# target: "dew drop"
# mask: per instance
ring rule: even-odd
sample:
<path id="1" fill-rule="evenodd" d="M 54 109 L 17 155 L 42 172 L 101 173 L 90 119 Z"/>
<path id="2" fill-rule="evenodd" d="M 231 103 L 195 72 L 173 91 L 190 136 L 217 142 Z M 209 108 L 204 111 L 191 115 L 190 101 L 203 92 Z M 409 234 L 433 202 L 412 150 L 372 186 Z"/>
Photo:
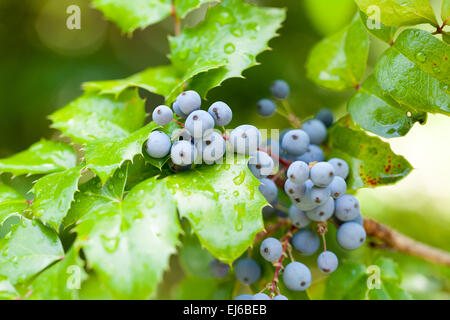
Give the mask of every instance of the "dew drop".
<path id="1" fill-rule="evenodd" d="M 234 52 L 235 51 L 235 47 L 234 44 L 230 43 L 227 43 L 224 47 L 224 51 L 226 54 L 230 54 Z"/>
<path id="2" fill-rule="evenodd" d="M 240 185 L 244 182 L 246 174 L 245 171 L 241 171 L 239 175 L 233 178 L 233 183 L 234 181 L 235 185 Z"/>
<path id="3" fill-rule="evenodd" d="M 232 34 L 236 37 L 242 37 L 243 33 L 241 29 L 237 28 L 233 28 L 231 31 Z"/>
<path id="4" fill-rule="evenodd" d="M 424 53 L 420 52 L 416 54 L 416 59 L 420 62 L 424 62 L 426 61 L 426 57 Z"/>

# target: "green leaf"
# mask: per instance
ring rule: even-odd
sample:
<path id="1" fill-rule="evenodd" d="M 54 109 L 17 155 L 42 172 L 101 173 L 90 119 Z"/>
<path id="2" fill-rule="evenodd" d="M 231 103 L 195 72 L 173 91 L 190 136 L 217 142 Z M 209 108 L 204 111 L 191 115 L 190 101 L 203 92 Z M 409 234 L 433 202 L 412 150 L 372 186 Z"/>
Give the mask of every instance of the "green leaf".
<path id="1" fill-rule="evenodd" d="M 354 95 L 348 103 L 348 111 L 354 121 L 363 128 L 376 134 L 388 138 L 397 137 L 406 135 L 416 122 L 425 123 L 428 114 L 425 112 L 413 110 L 402 104 L 398 103 L 388 95 L 382 91 L 373 75 L 364 82 L 362 86 Z"/>
<path id="2" fill-rule="evenodd" d="M 53 230 L 44 226 L 40 221 L 22 218 L 20 222 L 12 227 L 10 232 L 4 238 L 0 240 L 0 275 L 5 275 L 12 284 L 21 283 L 27 280 L 44 269 L 52 263 L 64 257 L 64 251 L 57 235 Z"/>
<path id="3" fill-rule="evenodd" d="M 374 70 L 374 74 L 379 85 L 382 90 L 399 104 L 403 105 L 412 110 L 445 114 L 450 115 L 450 93 L 449 89 L 450 81 L 450 65 L 447 60 L 450 56 L 450 46 L 439 40 L 426 31 L 415 29 L 407 29 L 400 34 L 392 47 L 385 52 L 379 59 Z"/>
<path id="4" fill-rule="evenodd" d="M 211 272 L 210 263 L 214 259 L 210 252 L 203 247 L 200 243 L 197 237 L 193 234 L 188 234 L 181 239 L 182 244 L 183 244 L 178 253 L 180 259 L 180 263 L 183 269 L 186 274 L 195 276 L 201 278 L 214 278 Z"/>
<path id="5" fill-rule="evenodd" d="M 443 22 L 447 22 L 447 25 L 450 19 L 450 0 L 443 0 L 442 4 L 441 13 L 441 17 Z"/>
<path id="6" fill-rule="evenodd" d="M 142 145 L 147 139 L 150 132 L 159 127 L 156 123 L 152 122 L 144 127 L 136 131 L 127 137 L 122 139 L 111 139 L 99 140 L 89 144 L 85 148 L 86 152 L 85 157 L 87 166 L 95 172 L 104 184 L 124 162 L 128 160 L 132 161 L 135 155 L 142 154 Z"/>
<path id="7" fill-rule="evenodd" d="M 87 278 L 87 276 L 84 270 L 84 263 L 78 255 L 78 250 L 73 246 L 66 255 L 63 260 L 58 262 L 40 274 L 37 278 L 33 280 L 30 286 L 30 289 L 32 293 L 29 299 L 32 300 L 75 300 L 79 299 L 79 291 L 81 287 L 81 283 Z"/>
<path id="8" fill-rule="evenodd" d="M 386 26 L 380 22 L 369 18 L 367 16 L 364 12 L 360 11 L 360 17 L 362 21 L 368 32 L 377 38 L 389 44 L 393 44 L 395 34 L 398 29 L 394 27 L 390 27 Z"/>
<path id="9" fill-rule="evenodd" d="M 228 78 L 241 76 L 242 71 L 250 67 L 257 65 L 256 56 L 263 51 L 267 49 L 268 41 L 276 36 L 276 32 L 285 18 L 285 11 L 277 8 L 259 8 L 246 3 L 241 0 L 225 0 L 220 4 L 209 9 L 205 20 L 192 28 L 184 28 L 180 35 L 169 39 L 171 50 L 170 60 L 177 69 L 184 70 L 203 63 L 203 61 L 207 61 L 218 66 L 223 66 L 222 68 L 198 75 L 193 83 L 202 83 L 201 88 L 191 85 L 191 89 L 198 90 L 203 96 L 210 89 L 218 85 Z"/>
<path id="10" fill-rule="evenodd" d="M 14 189 L 6 185 L 0 183 L 0 225 L 2 225 L 7 219 L 13 215 L 20 214 L 28 207 L 26 200 Z"/>
<path id="11" fill-rule="evenodd" d="M 401 272 L 399 267 L 397 263 L 395 263 L 392 259 L 386 258 L 381 257 L 374 262 L 374 265 L 377 265 L 380 269 L 380 275 L 383 280 L 392 282 L 398 284 L 402 283 L 401 282 Z"/>
<path id="12" fill-rule="evenodd" d="M 224 262 L 230 264 L 252 245 L 255 235 L 264 228 L 261 211 L 267 202 L 258 190 L 260 182 L 252 175 L 247 166 L 247 160 L 239 157 L 235 165 L 228 164 L 205 166 L 167 177 L 165 180 L 169 189 L 174 193 L 174 197 L 177 203 L 180 216 L 189 220 L 202 245 L 208 249 L 215 257 Z"/>
<path id="13" fill-rule="evenodd" d="M 442 34 L 442 39 L 445 43 L 450 44 L 450 33 L 444 32 Z"/>
<path id="14" fill-rule="evenodd" d="M 0 300 L 10 300 L 17 299 L 20 295 L 15 288 L 6 277 L 2 276 L 0 276 Z"/>
<path id="15" fill-rule="evenodd" d="M 329 129 L 329 145 L 331 149 L 329 157 L 336 157 L 344 159 L 350 165 L 350 173 L 347 182 L 348 188 L 355 190 L 362 187 L 372 187 L 394 183 L 405 177 L 413 169 L 408 161 L 403 157 L 395 154 L 391 149 L 389 144 L 376 137 L 368 135 L 352 123 L 349 117 L 345 117 Z"/>
<path id="16" fill-rule="evenodd" d="M 164 271 L 168 266 L 169 258 L 175 251 L 181 229 L 179 225 L 175 206 L 166 188 L 155 179 L 148 180 L 134 187 L 126 197 L 112 197 L 123 184 L 127 177 L 122 170 L 117 172 L 111 184 L 107 185 L 98 193 L 93 193 L 89 195 L 92 199 L 89 211 L 82 216 L 80 222 L 75 229 L 79 236 L 78 241 L 83 248 L 89 266 L 95 270 L 99 277 L 115 298 L 120 299 L 148 299 L 154 292 Z"/>
<path id="17" fill-rule="evenodd" d="M 369 49 L 369 40 L 367 31 L 358 15 L 353 20 L 351 24 L 339 32 L 322 40 L 311 50 L 306 66 L 308 77 L 318 85 L 331 90 L 340 91 L 351 89 L 357 87 L 362 79 L 365 73 Z"/>
<path id="18" fill-rule="evenodd" d="M 178 17 L 182 19 L 183 18 L 191 11 L 201 6 L 202 4 L 212 2 L 218 2 L 221 0 L 174 0 L 175 9 Z"/>
<path id="19" fill-rule="evenodd" d="M 378 266 L 380 271 L 380 276 L 381 280 L 380 287 L 381 288 L 369 290 L 368 296 L 370 300 L 410 300 L 411 296 L 403 289 L 399 287 L 401 280 L 401 272 L 399 266 L 392 259 L 384 258 L 378 258 L 374 263 L 374 265 Z"/>
<path id="20" fill-rule="evenodd" d="M 73 142 L 82 144 L 101 139 L 118 139 L 126 137 L 133 132 L 142 127 L 146 118 L 145 107 L 145 101 L 140 98 L 137 90 L 130 90 L 123 92 L 116 100 L 113 96 L 107 95 L 101 95 L 90 93 L 86 93 L 63 108 L 51 115 L 50 118 L 53 122 L 52 127 L 61 131 L 66 136 L 70 137 Z"/>
<path id="21" fill-rule="evenodd" d="M 124 32 L 130 33 L 139 28 L 143 29 L 152 24 L 158 23 L 170 15 L 172 6 L 172 0 L 92 0 L 94 7 L 102 11 L 107 18 L 115 22 L 120 28 Z"/>
<path id="22" fill-rule="evenodd" d="M 428 0 L 355 0 L 361 10 L 370 17 L 374 14 L 375 10 L 379 10 L 379 17 L 377 17 L 382 23 L 388 26 L 398 27 L 415 25 L 425 23 L 429 23 L 433 25 L 437 25 L 436 17 Z"/>
<path id="23" fill-rule="evenodd" d="M 5 159 L 0 159 L 0 172 L 8 172 L 14 175 L 30 174 L 42 174 L 62 171 L 76 166 L 76 155 L 72 147 L 64 143 L 46 140 L 42 140 L 39 142 L 34 144 L 27 150 Z"/>
<path id="24" fill-rule="evenodd" d="M 78 188 L 78 182 L 81 176 L 82 167 L 76 167 L 63 172 L 46 175 L 37 181 L 32 190 L 35 195 L 35 198 L 32 205 L 33 215 L 37 217 L 42 221 L 49 224 L 51 226 L 57 231 L 61 223 L 69 210 L 74 199 L 74 195 Z"/>
<path id="25" fill-rule="evenodd" d="M 193 276 L 188 276 L 179 283 L 175 289 L 174 299 L 181 300 L 232 300 L 232 292 L 234 288 L 234 281 L 225 281 L 218 279 L 213 278 L 211 279 L 206 279 Z"/>
<path id="26" fill-rule="evenodd" d="M 365 299 L 367 290 L 367 277 L 365 265 L 349 262 L 342 262 L 337 270 L 328 277 L 326 285 L 325 298 L 331 300 L 360 300 Z"/>

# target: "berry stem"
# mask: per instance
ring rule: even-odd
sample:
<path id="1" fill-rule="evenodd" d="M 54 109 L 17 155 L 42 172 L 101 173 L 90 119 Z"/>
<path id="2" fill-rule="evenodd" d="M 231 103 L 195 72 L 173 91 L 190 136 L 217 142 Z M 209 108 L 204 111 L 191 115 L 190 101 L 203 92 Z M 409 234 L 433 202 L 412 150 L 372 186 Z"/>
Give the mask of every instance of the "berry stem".
<path id="1" fill-rule="evenodd" d="M 184 128 L 185 125 L 182 123 L 174 119 L 171 120 L 176 123 L 182 127 Z"/>
<path id="2" fill-rule="evenodd" d="M 281 240 L 282 246 L 282 254 L 280 257 L 274 264 L 276 266 L 273 278 L 271 284 L 270 294 L 272 298 L 275 294 L 280 294 L 279 289 L 277 284 L 279 280 L 278 280 L 280 272 L 283 267 L 282 263 L 286 255 L 286 250 L 288 250 L 289 242 L 293 235 L 293 231 L 295 230 L 295 227 L 291 226 Z"/>
<path id="3" fill-rule="evenodd" d="M 176 9 L 174 1 L 172 3 L 171 15 L 174 17 L 174 30 L 175 36 L 178 36 L 181 32 L 181 24 L 180 19 L 177 14 L 176 11 Z"/>
<path id="4" fill-rule="evenodd" d="M 286 116 L 287 120 L 291 123 L 292 126 L 296 128 L 300 128 L 302 127 L 302 123 L 301 122 L 294 113 L 290 105 L 287 100 L 282 100 L 281 103 L 287 115 Z"/>

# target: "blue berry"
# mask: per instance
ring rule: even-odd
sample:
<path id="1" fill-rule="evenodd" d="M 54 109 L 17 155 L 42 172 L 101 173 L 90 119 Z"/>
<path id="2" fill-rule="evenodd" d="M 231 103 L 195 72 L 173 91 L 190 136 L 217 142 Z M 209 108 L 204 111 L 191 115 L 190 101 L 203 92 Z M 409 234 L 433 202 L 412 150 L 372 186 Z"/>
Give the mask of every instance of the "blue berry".
<path id="1" fill-rule="evenodd" d="M 283 281 L 287 288 L 294 291 L 304 291 L 310 286 L 311 282 L 311 272 L 307 266 L 299 262 L 290 262 L 285 268 L 283 274 Z"/>
<path id="2" fill-rule="evenodd" d="M 284 187 L 285 193 L 292 199 L 298 198 L 304 195 L 306 191 L 306 186 L 305 188 L 304 184 L 298 184 L 294 183 L 291 179 L 287 179 L 285 182 Z"/>
<path id="3" fill-rule="evenodd" d="M 154 131 L 150 133 L 150 134 L 146 144 L 146 148 L 147 152 L 151 157 L 156 158 L 163 158 L 168 155 L 171 147 L 171 141 L 168 135 L 161 131 Z"/>
<path id="4" fill-rule="evenodd" d="M 298 184 L 302 184 L 306 182 L 308 180 L 309 176 L 309 167 L 305 162 L 299 161 L 294 161 L 289 167 L 287 172 L 287 176 L 293 183 Z"/>
<path id="5" fill-rule="evenodd" d="M 182 112 L 177 101 L 175 101 L 172 106 L 172 108 L 175 113 L 179 118 L 186 119 L 188 115 Z"/>
<path id="6" fill-rule="evenodd" d="M 208 134 L 201 139 L 196 141 L 195 145 L 204 162 L 208 164 L 212 164 L 218 160 L 223 158 L 226 150 L 226 143 L 221 134 L 214 131 Z"/>
<path id="7" fill-rule="evenodd" d="M 275 296 L 272 300 L 289 300 L 288 298 L 283 295 L 279 295 Z"/>
<path id="8" fill-rule="evenodd" d="M 262 293 L 258 293 L 254 295 L 253 294 L 252 300 L 271 300 L 271 298 L 266 294 Z"/>
<path id="9" fill-rule="evenodd" d="M 261 180 L 260 178 L 261 185 L 259 186 L 259 190 L 268 202 L 272 204 L 276 202 L 278 198 L 278 189 L 275 183 L 271 180 L 266 178 L 262 178 Z"/>
<path id="10" fill-rule="evenodd" d="M 336 175 L 328 187 L 330 191 L 331 195 L 335 200 L 345 194 L 347 187 L 345 180 L 341 177 Z"/>
<path id="11" fill-rule="evenodd" d="M 335 208 L 335 202 L 333 198 L 332 197 L 328 197 L 326 202 L 318 207 L 306 212 L 307 217 L 312 220 L 318 222 L 325 221 L 329 219 L 333 215 Z"/>
<path id="12" fill-rule="evenodd" d="M 279 259 L 282 253 L 282 246 L 279 240 L 278 240 L 274 238 L 266 238 L 261 244 L 260 248 L 260 252 L 263 258 L 269 262 L 273 262 Z"/>
<path id="13" fill-rule="evenodd" d="M 310 144 L 307 149 L 306 153 L 300 156 L 295 158 L 295 160 L 300 161 L 302 161 L 308 164 L 312 162 L 321 162 L 325 160 L 324 154 L 322 150 L 319 146 L 312 144 Z"/>
<path id="14" fill-rule="evenodd" d="M 256 152 L 260 145 L 262 141 L 262 137 L 260 131 L 255 127 L 251 125 L 241 125 L 234 129 L 231 133 L 229 137 L 229 141 L 233 151 L 239 154 L 243 154 L 248 155 Z"/>
<path id="15" fill-rule="evenodd" d="M 349 173 L 349 167 L 346 161 L 343 160 L 338 158 L 333 158 L 327 161 L 333 166 L 335 171 L 335 175 L 338 176 L 343 177 L 341 178 L 346 179 Z"/>
<path id="16" fill-rule="evenodd" d="M 159 125 L 165 125 L 171 122 L 173 118 L 173 111 L 168 107 L 164 105 L 159 105 L 161 106 L 156 107 L 153 112 L 152 115 L 152 120 Z"/>
<path id="17" fill-rule="evenodd" d="M 182 112 L 187 115 L 196 110 L 199 110 L 201 105 L 201 99 L 200 95 L 196 92 L 192 90 L 187 91 L 183 92 L 177 97 L 176 101 L 181 111 Z"/>
<path id="18" fill-rule="evenodd" d="M 248 294 L 244 294 L 242 295 L 237 296 L 232 300 L 237 300 L 235 301 L 242 300 L 253 300 L 253 296 Z"/>
<path id="19" fill-rule="evenodd" d="M 327 128 L 331 126 L 333 124 L 334 120 L 334 116 L 332 111 L 328 109 L 324 108 L 322 109 L 320 109 L 316 115 L 316 119 L 320 120 Z"/>
<path id="20" fill-rule="evenodd" d="M 190 143 L 191 142 L 185 141 L 179 141 L 173 144 L 171 151 L 171 159 L 173 163 L 179 166 L 185 166 L 190 165 L 194 162 L 198 155 L 198 152 L 195 146 Z"/>
<path id="21" fill-rule="evenodd" d="M 338 219 L 342 221 L 349 221 L 355 219 L 360 213 L 360 209 L 359 202 L 354 196 L 347 194 L 346 194 L 335 200 L 337 201 L 336 202 L 335 214 Z"/>
<path id="22" fill-rule="evenodd" d="M 333 166 L 330 164 L 326 162 L 319 162 L 312 167 L 310 171 L 310 177 L 315 186 L 322 187 L 327 187 L 332 181 L 335 175 Z"/>
<path id="23" fill-rule="evenodd" d="M 308 146 L 310 143 L 310 139 L 308 135 L 305 131 L 299 129 L 291 130 L 284 135 L 282 141 L 282 149 L 286 151 L 289 154 L 295 156 L 300 156 L 304 154 L 307 150 Z"/>
<path id="24" fill-rule="evenodd" d="M 209 134 L 214 127 L 214 120 L 209 113 L 203 110 L 198 110 L 192 112 L 188 117 L 185 122 L 185 128 L 193 137 L 198 138 L 203 137 L 207 133 Z"/>
<path id="25" fill-rule="evenodd" d="M 248 258 L 246 258 L 239 260 L 236 264 L 235 269 L 235 273 L 236 277 L 241 283 L 249 285 L 255 282 L 260 279 L 261 273 L 261 269 L 259 265 L 252 259 Z"/>
<path id="26" fill-rule="evenodd" d="M 282 80 L 277 80 L 273 82 L 270 88 L 271 93 L 275 98 L 280 99 L 286 99 L 287 97 L 290 93 L 290 88 L 286 81 Z"/>
<path id="27" fill-rule="evenodd" d="M 312 187 L 310 192 L 310 196 L 311 200 L 312 201 L 318 205 L 322 205 L 327 201 L 330 196 L 330 188 L 314 187 Z"/>
<path id="28" fill-rule="evenodd" d="M 276 108 L 276 106 L 275 102 L 270 99 L 262 99 L 258 101 L 257 106 L 257 110 L 260 115 L 266 117 L 272 116 L 275 112 Z"/>
<path id="29" fill-rule="evenodd" d="M 219 278 L 223 278 L 227 276 L 230 268 L 229 265 L 222 262 L 216 259 L 215 259 L 210 262 L 210 270 L 214 277 Z"/>
<path id="30" fill-rule="evenodd" d="M 295 249 L 304 255 L 311 255 L 315 253 L 319 248 L 320 244 L 320 240 L 317 234 L 312 231 L 308 229 L 302 229 L 295 233 L 292 239 L 292 244 Z"/>
<path id="31" fill-rule="evenodd" d="M 360 212 L 357 217 L 349 221 L 350 222 L 354 222 L 360 224 L 362 226 L 364 225 L 363 218 Z"/>
<path id="32" fill-rule="evenodd" d="M 277 213 L 277 211 L 273 206 L 267 205 L 262 209 L 263 218 L 266 219 L 268 219 L 273 216 L 273 215 Z"/>
<path id="33" fill-rule="evenodd" d="M 274 167 L 274 162 L 272 158 L 266 153 L 261 151 L 257 151 L 256 153 L 252 154 L 248 164 L 248 166 L 250 170 L 256 178 L 262 178 L 272 174 Z"/>
<path id="34" fill-rule="evenodd" d="M 229 106 L 225 103 L 220 101 L 214 103 L 209 107 L 208 112 L 213 118 L 215 122 L 215 125 L 220 127 L 228 125 L 231 122 L 232 118 L 232 111 Z"/>
<path id="35" fill-rule="evenodd" d="M 291 221 L 292 225 L 298 228 L 304 228 L 308 226 L 310 224 L 311 220 L 309 219 L 304 211 L 297 208 L 293 205 L 292 205 L 289 210 L 289 217 Z"/>
<path id="36" fill-rule="evenodd" d="M 366 233 L 363 227 L 359 224 L 355 222 L 346 222 L 339 227 L 336 235 L 338 244 L 343 248 L 349 250 L 353 250 L 359 248 L 365 241 L 366 237 Z"/>
<path id="37" fill-rule="evenodd" d="M 191 169 L 191 165 L 181 166 L 174 164 L 172 160 L 170 158 L 168 162 L 169 169 L 173 172 L 177 173 L 186 171 Z"/>
<path id="38" fill-rule="evenodd" d="M 332 252 L 328 251 L 324 251 L 318 256 L 317 263 L 319 269 L 324 273 L 329 274 L 333 272 L 337 269 L 338 265 L 338 259 L 336 255 Z"/>
<path id="39" fill-rule="evenodd" d="M 318 207 L 318 204 L 312 201 L 311 198 L 311 191 L 314 185 L 311 180 L 306 180 L 305 184 L 301 185 L 300 194 L 299 196 L 293 197 L 292 198 L 292 203 L 299 209 L 304 211 L 308 211 Z"/>
<path id="40" fill-rule="evenodd" d="M 327 134 L 327 130 L 324 124 L 320 121 L 316 119 L 312 119 L 305 122 L 302 126 L 302 130 L 306 132 L 309 135 L 310 139 L 310 143 L 318 145 L 324 142 L 326 138 Z"/>

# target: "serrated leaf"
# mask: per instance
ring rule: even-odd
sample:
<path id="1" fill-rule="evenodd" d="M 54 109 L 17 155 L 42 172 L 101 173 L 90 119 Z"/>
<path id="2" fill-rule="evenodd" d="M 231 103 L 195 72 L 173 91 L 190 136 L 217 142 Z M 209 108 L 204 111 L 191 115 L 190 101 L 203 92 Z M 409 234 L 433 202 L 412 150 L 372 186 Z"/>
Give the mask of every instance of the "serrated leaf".
<path id="1" fill-rule="evenodd" d="M 257 64 L 256 56 L 267 48 L 268 41 L 276 36 L 276 32 L 285 18 L 285 11 L 277 8 L 259 8 L 248 4 L 241 0 L 225 0 L 220 5 L 210 8 L 204 21 L 192 28 L 184 28 L 180 35 L 169 39 L 171 50 L 170 58 L 174 66 L 182 71 L 203 61 L 215 62 L 217 66 L 224 67 L 196 76 L 204 86 L 200 89 L 191 85 L 192 89 L 200 91 L 204 95 L 210 89 L 218 85 L 228 78 L 241 76 L 242 71 Z"/>
<path id="2" fill-rule="evenodd" d="M 360 300 L 365 299 L 367 288 L 367 283 L 366 285 L 367 277 L 365 265 L 351 262 L 345 262 L 340 264 L 337 270 L 331 274 L 327 280 L 325 294 L 325 298 L 331 300 Z"/>
<path id="3" fill-rule="evenodd" d="M 329 129 L 329 145 L 331 149 L 329 157 L 336 157 L 344 159 L 349 164 L 350 172 L 347 182 L 348 188 L 354 190 L 363 187 L 372 187 L 394 183 L 408 175 L 412 168 L 408 161 L 403 157 L 396 154 L 391 150 L 389 144 L 376 137 L 368 135 L 352 123 L 349 117 L 345 117 Z"/>
<path id="4" fill-rule="evenodd" d="M 406 106 L 398 103 L 388 95 L 382 91 L 373 75 L 366 79 L 361 87 L 348 102 L 348 111 L 354 121 L 363 128 L 376 134 L 388 138 L 397 137 L 406 135 L 416 122 L 423 123 L 427 120 L 427 112 L 417 111 Z"/>
<path id="5" fill-rule="evenodd" d="M 56 233 L 51 229 L 45 226 L 40 222 L 36 220 L 31 221 L 23 217 L 20 222 L 12 227 L 10 232 L 4 238 L 0 240 L 0 274 L 7 277 L 12 284 L 21 283 L 27 280 L 44 269 L 52 263 L 64 257 L 64 251 L 61 243 Z"/>
<path id="6" fill-rule="evenodd" d="M 450 0 L 443 0 L 441 10 L 441 17 L 443 22 L 446 22 L 447 25 L 450 19 Z"/>
<path id="7" fill-rule="evenodd" d="M 436 17 L 428 0 L 355 0 L 360 9 L 369 16 L 378 10 L 379 14 L 379 20 L 384 24 L 388 26 L 398 27 L 415 25 L 425 23 L 429 23 L 433 25 L 437 25 Z"/>
<path id="8" fill-rule="evenodd" d="M 86 93 L 63 108 L 53 113 L 50 117 L 53 123 L 52 127 L 59 130 L 66 136 L 71 138 L 73 142 L 82 144 L 101 139 L 118 139 L 126 137 L 133 132 L 142 127 L 146 118 L 145 107 L 145 101 L 140 98 L 138 92 L 130 89 L 122 93 L 116 99 L 110 95 L 101 95 L 90 93 Z"/>
<path id="9" fill-rule="evenodd" d="M 34 144 L 28 149 L 24 151 L 5 159 L 0 159 L 0 172 L 8 172 L 14 175 L 30 174 L 42 174 L 62 171 L 76 166 L 76 155 L 72 147 L 64 143 L 46 140 L 42 140 L 39 142 Z"/>
<path id="10" fill-rule="evenodd" d="M 6 277 L 2 276 L 0 276 L 0 300 L 10 300 L 17 299 L 20 295 L 16 289 L 9 281 Z"/>
<path id="11" fill-rule="evenodd" d="M 358 87 L 365 73 L 369 49 L 369 40 L 367 32 L 358 14 L 350 24 L 341 31 L 320 41 L 310 52 L 306 65 L 308 77 L 318 85 L 331 90 L 341 91 Z"/>
<path id="12" fill-rule="evenodd" d="M 220 0 L 174 0 L 175 9 L 178 17 L 182 19 L 191 11 L 199 7 L 203 4 L 213 2 L 220 2 Z"/>
<path id="13" fill-rule="evenodd" d="M 142 29 L 152 24 L 158 23 L 170 15 L 172 7 L 172 0 L 92 0 L 94 7 L 102 11 L 107 18 L 115 22 L 123 32 L 131 33 L 138 28 Z"/>
<path id="14" fill-rule="evenodd" d="M 87 277 L 86 273 L 84 270 L 84 263 L 78 255 L 78 249 L 72 247 L 66 255 L 63 260 L 58 262 L 40 274 L 37 278 L 33 280 L 29 288 L 32 293 L 28 299 L 33 300 L 75 300 L 79 299 L 79 292 L 82 283 Z"/>
<path id="15" fill-rule="evenodd" d="M 82 167 L 76 167 L 63 172 L 47 175 L 39 179 L 33 187 L 32 192 L 36 195 L 32 205 L 33 215 L 37 217 L 43 222 L 47 223 L 57 231 L 61 223 L 69 210 L 75 194 L 78 188 L 78 182 L 81 176 Z"/>
<path id="16" fill-rule="evenodd" d="M 152 122 L 144 127 L 136 131 L 127 137 L 122 139 L 109 139 L 101 140 L 91 143 L 86 146 L 86 152 L 85 157 L 87 166 L 95 172 L 104 184 L 124 162 L 128 160 L 132 161 L 135 155 L 142 154 L 142 148 L 143 144 L 147 139 L 150 132 L 159 127 L 156 123 Z"/>
<path id="17" fill-rule="evenodd" d="M 122 299 L 148 299 L 154 292 L 164 271 L 168 266 L 169 257 L 173 254 L 178 243 L 178 236 L 181 230 L 178 221 L 175 204 L 171 201 L 166 188 L 155 179 L 150 179 L 134 187 L 124 200 L 123 195 L 116 199 L 106 196 L 114 186 L 104 187 L 99 195 L 91 192 L 90 196 L 96 203 L 91 203 L 90 210 L 82 216 L 80 222 L 75 229 L 79 236 L 78 240 L 86 255 L 89 266 L 95 270 L 99 277 L 115 298 Z M 116 181 L 117 189 L 122 185 L 126 177 L 119 178 L 122 171 L 117 173 Z"/>
<path id="18" fill-rule="evenodd" d="M 224 262 L 230 264 L 236 259 L 251 245 L 256 234 L 264 228 L 261 211 L 267 202 L 259 192 L 258 187 L 260 183 L 251 173 L 244 158 L 239 158 L 235 164 L 226 164 L 200 167 L 178 174 L 170 176 L 165 179 L 168 187 L 174 194 L 180 216 L 188 219 L 203 246 L 207 248 L 215 257 Z"/>
<path id="19" fill-rule="evenodd" d="M 374 70 L 374 74 L 381 89 L 399 104 L 403 105 L 412 110 L 436 113 L 441 113 L 450 115 L 450 93 L 449 89 L 450 81 L 450 63 L 447 62 L 450 55 L 450 46 L 439 40 L 426 31 L 415 29 L 407 29 L 400 34 L 392 47 L 385 52 L 379 59 Z"/>
<path id="20" fill-rule="evenodd" d="M 380 22 L 369 18 L 364 12 L 360 11 L 360 17 L 364 26 L 365 26 L 369 33 L 371 34 L 377 38 L 389 44 L 391 44 L 394 42 L 394 38 L 395 34 L 398 29 L 394 27 L 390 27 L 386 26 Z"/>
<path id="21" fill-rule="evenodd" d="M 0 183 L 0 225 L 2 225 L 7 219 L 13 215 L 20 214 L 28 207 L 26 200 L 14 189 L 6 185 Z"/>

